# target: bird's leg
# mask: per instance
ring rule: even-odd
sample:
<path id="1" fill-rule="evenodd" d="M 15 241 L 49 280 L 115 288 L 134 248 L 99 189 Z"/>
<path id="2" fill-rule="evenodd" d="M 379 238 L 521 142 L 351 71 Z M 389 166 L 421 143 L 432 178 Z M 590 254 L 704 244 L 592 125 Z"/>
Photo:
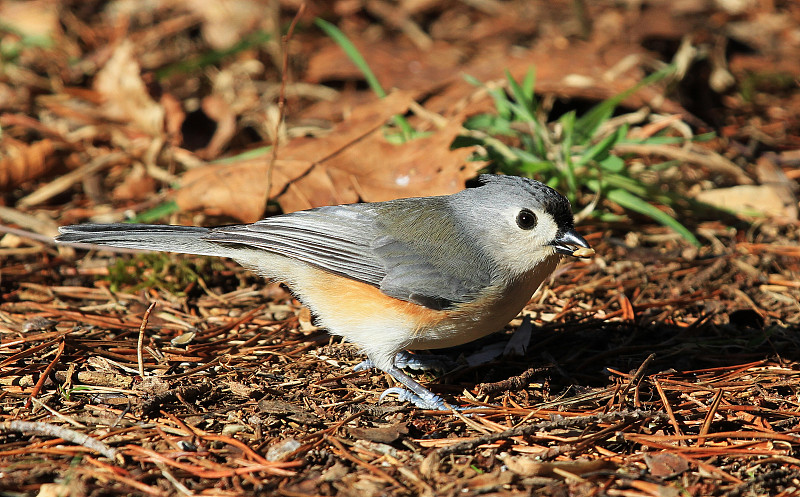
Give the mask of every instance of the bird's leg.
<path id="1" fill-rule="evenodd" d="M 450 410 L 455 408 L 442 401 L 443 399 L 424 387 L 401 370 L 406 367 L 418 370 L 446 370 L 449 359 L 444 356 L 422 356 L 401 351 L 395 355 L 393 366 L 386 368 L 378 368 L 389 374 L 397 381 L 405 387 L 393 387 L 386 390 L 380 395 L 380 402 L 388 395 L 397 395 L 399 401 L 407 401 L 422 409 L 437 410 Z M 375 364 L 370 358 L 356 365 L 354 370 L 359 371 L 367 369 L 376 368 Z"/>
<path id="2" fill-rule="evenodd" d="M 450 410 L 453 408 L 445 403 L 443 399 L 424 387 L 395 366 L 393 366 L 383 371 L 388 373 L 406 388 L 395 387 L 385 390 L 381 395 L 380 400 L 391 394 L 397 394 L 400 401 L 407 401 L 411 402 L 418 407 L 423 409 L 440 410 Z"/>
<path id="3" fill-rule="evenodd" d="M 419 371 L 445 371 L 452 368 L 454 364 L 450 358 L 444 355 L 429 355 L 411 354 L 405 351 L 399 351 L 394 358 L 394 366 L 400 369 L 404 369 L 408 368 Z M 369 359 L 367 359 L 355 366 L 354 371 L 360 371 L 370 369 L 375 367 L 374 363 Z"/>

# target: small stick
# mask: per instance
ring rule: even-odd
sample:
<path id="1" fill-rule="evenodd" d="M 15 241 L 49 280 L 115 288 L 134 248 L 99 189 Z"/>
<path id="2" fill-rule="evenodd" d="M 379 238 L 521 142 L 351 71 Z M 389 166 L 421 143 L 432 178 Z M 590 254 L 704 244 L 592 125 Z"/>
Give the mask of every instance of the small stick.
<path id="1" fill-rule="evenodd" d="M 113 461 L 121 463 L 121 455 L 113 448 L 98 440 L 93 438 L 86 434 L 74 430 L 43 422 L 31 422 L 14 420 L 0 423 L 0 428 L 4 431 L 13 431 L 28 434 L 33 434 L 57 438 L 83 446 L 95 452 L 99 453 Z"/>
<path id="2" fill-rule="evenodd" d="M 553 368 L 548 366 L 549 367 L 534 367 L 530 368 L 518 376 L 514 376 L 497 382 L 487 383 L 479 383 L 476 387 L 480 395 L 494 393 L 500 391 L 516 391 L 522 389 L 528 384 L 530 379 L 536 375 Z"/>
<path id="3" fill-rule="evenodd" d="M 639 383 L 643 376 L 645 372 L 648 365 L 655 359 L 656 355 L 655 353 L 651 353 L 643 362 L 637 370 L 631 379 L 626 385 L 620 394 L 620 407 L 621 409 L 625 407 L 625 398 L 627 394 L 631 387 Z"/>
<path id="4" fill-rule="evenodd" d="M 137 345 L 137 357 L 140 377 L 144 378 L 143 349 L 144 334 L 150 315 L 152 311 L 156 305 L 157 301 L 153 301 L 145 312 L 141 325 L 139 329 L 139 333 Z"/>
<path id="5" fill-rule="evenodd" d="M 278 118 L 276 123 L 274 141 L 270 160 L 267 171 L 267 185 L 266 189 L 267 199 L 269 199 L 272 185 L 272 174 L 275 162 L 276 162 L 278 153 L 280 128 L 285 116 L 285 88 L 288 77 L 288 42 L 292 37 L 296 25 L 299 19 L 305 11 L 305 3 L 302 2 L 288 30 L 286 35 L 281 38 L 281 44 L 283 53 L 281 83 L 278 100 Z"/>
<path id="6" fill-rule="evenodd" d="M 62 338 L 55 356 L 53 360 L 48 365 L 34 387 L 28 400 L 25 405 L 26 409 L 30 407 L 33 400 L 38 394 L 40 391 L 50 373 L 53 369 L 63 353 L 65 346 L 65 342 Z"/>
<path id="7" fill-rule="evenodd" d="M 324 440 L 332 445 L 334 449 L 333 452 L 355 464 L 363 467 L 377 477 L 391 484 L 395 485 L 399 488 L 407 488 L 394 478 L 376 466 L 368 462 L 354 456 L 348 452 L 341 442 L 332 436 L 326 436 Z"/>
<path id="8" fill-rule="evenodd" d="M 703 446 L 705 442 L 705 437 L 708 433 L 713 419 L 717 412 L 723 396 L 723 390 L 719 388 L 712 402 L 711 408 L 707 414 L 699 433 L 696 446 L 700 447 Z"/>
<path id="9" fill-rule="evenodd" d="M 673 410 L 667 398 L 662 386 L 660 382 L 657 378 L 652 378 L 664 406 L 664 408 L 677 435 L 681 436 L 683 434 L 678 423 Z"/>
<path id="10" fill-rule="evenodd" d="M 557 429 L 586 427 L 594 424 L 605 423 L 635 422 L 650 419 L 667 422 L 668 418 L 664 412 L 658 411 L 653 411 L 633 410 L 635 411 L 616 412 L 584 416 L 565 418 L 517 426 L 502 432 L 485 435 L 438 449 L 435 453 L 437 457 L 441 458 L 452 454 L 471 450 L 481 445 L 491 443 L 513 437 L 536 434 L 536 432 Z"/>

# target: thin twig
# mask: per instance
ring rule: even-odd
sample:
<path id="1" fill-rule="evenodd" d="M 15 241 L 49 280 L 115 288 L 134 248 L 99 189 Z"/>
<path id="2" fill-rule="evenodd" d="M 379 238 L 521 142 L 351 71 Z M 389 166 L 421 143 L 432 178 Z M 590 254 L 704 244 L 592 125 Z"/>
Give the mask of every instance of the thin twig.
<path id="1" fill-rule="evenodd" d="M 143 343 L 145 330 L 151 313 L 156 305 L 157 301 L 153 301 L 145 312 L 141 325 L 139 329 L 139 334 L 137 344 L 137 357 L 139 372 L 140 377 L 144 377 L 143 348 Z"/>
<path id="2" fill-rule="evenodd" d="M 620 393 L 620 408 L 624 409 L 626 404 L 625 399 L 628 392 L 632 386 L 637 385 L 641 380 L 644 375 L 647 368 L 651 362 L 655 359 L 656 355 L 655 353 L 651 353 L 643 362 L 637 370 L 633 376 Z"/>
<path id="3" fill-rule="evenodd" d="M 705 442 L 705 437 L 708 433 L 713 419 L 716 414 L 722 399 L 723 393 L 723 389 L 718 389 L 712 403 L 711 407 L 705 418 L 702 426 L 700 430 L 696 445 L 700 448 Z"/>
<path id="4" fill-rule="evenodd" d="M 664 408 L 677 435 L 681 435 L 683 434 L 678 423 L 671 405 L 668 400 L 661 384 L 657 378 L 652 378 L 664 406 Z"/>
<path id="5" fill-rule="evenodd" d="M 113 448 L 98 440 L 93 438 L 86 434 L 74 430 L 43 422 L 31 422 L 14 420 L 0 423 L 0 427 L 4 431 L 13 431 L 28 434 L 33 434 L 50 437 L 57 438 L 80 445 L 100 454 L 118 463 L 122 463 L 122 456 Z"/>
<path id="6" fill-rule="evenodd" d="M 125 476 L 116 471 L 114 467 L 109 465 L 90 456 L 85 456 L 83 460 L 97 467 L 99 470 L 89 470 L 89 468 L 85 468 L 81 471 L 87 475 L 94 477 L 100 481 L 113 480 L 129 486 L 137 490 L 142 493 L 159 497 L 164 497 L 171 495 L 157 488 L 138 481 L 131 477 Z"/>
<path id="7" fill-rule="evenodd" d="M 475 386 L 480 395 L 490 394 L 500 391 L 516 391 L 521 389 L 528 385 L 530 379 L 534 376 L 545 371 L 552 369 L 552 366 L 534 367 L 530 368 L 521 374 L 516 376 L 510 377 L 501 381 L 489 383 L 481 383 Z"/>
<path id="8" fill-rule="evenodd" d="M 65 342 L 62 337 L 54 359 L 47 366 L 34 387 L 25 405 L 26 409 L 30 407 L 33 399 L 36 397 L 44 384 L 50 373 L 53 369 L 60 359 L 65 347 Z"/>
<path id="9" fill-rule="evenodd" d="M 53 181 L 43 186 L 32 193 L 24 197 L 17 202 L 17 207 L 28 207 L 45 201 L 67 190 L 74 184 L 82 180 L 87 176 L 97 173 L 102 169 L 110 166 L 129 158 L 128 153 L 118 152 L 112 152 L 97 157 L 79 168 L 60 176 Z"/>
<path id="10" fill-rule="evenodd" d="M 624 412 L 614 412 L 610 413 L 559 419 L 531 424 L 517 426 L 502 432 L 486 435 L 438 449 L 436 453 L 440 458 L 448 455 L 471 450 L 481 445 L 513 437 L 535 434 L 537 432 L 556 429 L 585 427 L 594 424 L 628 422 L 650 419 L 665 421 L 669 418 L 663 411 L 651 411 L 635 410 Z"/>
<path id="11" fill-rule="evenodd" d="M 270 161 L 267 170 L 267 181 L 266 190 L 267 200 L 270 197 L 272 185 L 272 175 L 275 163 L 278 155 L 280 128 L 285 116 L 285 103 L 286 99 L 285 92 L 286 82 L 288 78 L 288 62 L 289 58 L 288 49 L 288 42 L 292 36 L 296 25 L 299 19 L 305 11 L 305 3 L 302 3 L 299 8 L 286 34 L 281 39 L 282 52 L 283 52 L 281 84 L 278 99 L 278 117 L 276 121 L 274 139 Z"/>
<path id="12" fill-rule="evenodd" d="M 337 453 L 342 457 L 360 466 L 362 466 L 378 477 L 400 488 L 406 488 L 400 482 L 376 466 L 360 459 L 350 454 L 340 441 L 331 436 L 326 436 L 325 440 L 329 442 L 334 448 L 334 452 Z"/>

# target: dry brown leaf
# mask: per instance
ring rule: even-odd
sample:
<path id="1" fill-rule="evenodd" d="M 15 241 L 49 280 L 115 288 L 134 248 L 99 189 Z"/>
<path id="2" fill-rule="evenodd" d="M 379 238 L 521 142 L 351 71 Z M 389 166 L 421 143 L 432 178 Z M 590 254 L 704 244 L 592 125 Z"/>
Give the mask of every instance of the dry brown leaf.
<path id="1" fill-rule="evenodd" d="M 364 138 L 357 146 L 349 147 L 315 167 L 277 199 L 284 211 L 288 212 L 337 203 L 350 203 L 359 199 L 370 202 L 389 200 L 402 197 L 449 194 L 463 189 L 465 180 L 473 176 L 478 166 L 474 163 L 468 168 L 463 167 L 471 151 L 467 148 L 451 150 L 450 145 L 461 129 L 462 116 L 458 116 L 447 125 L 428 137 L 411 140 L 399 145 L 388 143 L 380 132 L 375 132 Z"/>
<path id="2" fill-rule="evenodd" d="M 133 166 L 125 177 L 124 181 L 114 188 L 112 192 L 111 197 L 116 200 L 140 200 L 144 199 L 155 191 L 156 183 L 154 179 L 148 175 L 145 168 L 142 164 L 138 163 Z"/>
<path id="3" fill-rule="evenodd" d="M 164 93 L 160 100 L 160 104 L 165 112 L 165 130 L 169 139 L 169 143 L 175 146 L 179 146 L 182 142 L 182 126 L 186 118 L 186 114 L 182 107 L 181 103 L 176 97 L 169 93 Z"/>
<path id="4" fill-rule="evenodd" d="M 373 427 L 350 427 L 346 429 L 350 435 L 358 440 L 365 440 L 380 443 L 393 443 L 401 437 L 409 432 L 407 423 L 400 422 L 392 424 L 383 424 Z"/>
<path id="5" fill-rule="evenodd" d="M 23 183 L 43 176 L 49 172 L 55 162 L 46 160 L 53 155 L 54 145 L 50 139 L 45 139 L 29 144 L 21 142 L 9 137 L 5 137 L 2 142 L 2 153 L 0 153 L 0 190 L 7 191 Z"/>
<path id="6" fill-rule="evenodd" d="M 785 203 L 782 194 L 785 193 L 772 185 L 738 185 L 733 187 L 712 189 L 700 192 L 695 196 L 697 200 L 719 208 L 744 214 L 760 213 L 770 217 L 780 217 L 797 220 L 797 204 Z"/>
<path id="7" fill-rule="evenodd" d="M 0 3 L 0 18 L 5 26 L 13 26 L 15 32 L 20 33 L 26 36 L 51 38 L 61 32 L 59 20 L 58 3 L 47 0 L 36 0 L 32 1 L 8 1 Z"/>
<path id="8" fill-rule="evenodd" d="M 761 184 L 771 187 L 783 205 L 783 209 L 775 214 L 785 218 L 791 222 L 796 222 L 798 219 L 798 199 L 794 192 L 796 183 L 789 179 L 782 169 L 775 162 L 776 160 L 772 154 L 768 154 L 759 158 L 756 162 L 755 172 Z"/>
<path id="9" fill-rule="evenodd" d="M 241 40 L 243 35 L 255 29 L 258 25 L 266 20 L 264 3 L 256 0 L 219 0 L 211 2 L 203 0 L 182 0 L 185 6 L 203 19 L 202 30 L 203 39 L 214 49 L 219 50 L 228 49 Z"/>
<path id="10" fill-rule="evenodd" d="M 580 459 L 572 461 L 563 461 L 543 462 L 526 455 L 527 456 L 510 456 L 503 459 L 503 463 L 507 466 L 510 471 L 519 475 L 527 477 L 534 476 L 548 476 L 546 477 L 560 476 L 556 470 L 561 470 L 578 475 L 606 469 L 614 468 L 615 464 L 609 460 L 599 459 L 592 460 L 584 459 Z"/>
<path id="11" fill-rule="evenodd" d="M 375 132 L 394 115 L 405 113 L 413 99 L 413 94 L 409 92 L 394 92 L 384 99 L 376 100 L 370 104 L 355 109 L 349 119 L 337 125 L 329 135 L 323 138 L 308 139 L 304 138 L 296 139 L 279 149 L 278 158 L 274 163 L 269 186 L 268 168 L 270 160 L 269 153 L 260 158 L 224 164 L 213 164 L 188 171 L 182 178 L 182 187 L 177 193 L 175 199 L 182 210 L 205 209 L 225 214 L 246 222 L 254 222 L 260 218 L 266 205 L 268 187 L 270 192 L 269 198 L 274 198 L 286 189 L 288 185 L 308 172 L 312 166 L 359 144 L 368 135 Z"/>
<path id="12" fill-rule="evenodd" d="M 662 453 L 644 454 L 644 460 L 649 470 L 651 476 L 655 477 L 664 478 L 673 477 L 689 469 L 689 464 L 686 459 L 674 454 L 667 452 Z"/>
<path id="13" fill-rule="evenodd" d="M 415 89 L 427 93 L 437 86 L 460 77 L 457 68 L 463 56 L 460 50 L 450 44 L 437 43 L 429 50 L 421 50 L 412 46 L 400 46 L 388 40 L 375 40 L 365 41 L 355 33 L 347 33 L 353 43 L 363 55 L 368 65 L 381 83 L 386 88 Z M 304 80 L 311 82 L 321 82 L 333 80 L 363 80 L 363 74 L 350 60 L 342 49 L 333 42 L 329 42 L 310 58 Z"/>
<path id="14" fill-rule="evenodd" d="M 491 46 L 484 49 L 482 55 L 460 71 L 482 82 L 505 82 L 504 73 L 507 69 L 516 80 L 521 80 L 529 69 L 535 69 L 535 91 L 540 94 L 550 93 L 569 98 L 582 98 L 592 100 L 602 100 L 627 90 L 640 82 L 645 75 L 636 59 L 645 57 L 644 50 L 625 46 L 599 47 L 594 44 L 575 42 L 564 48 L 550 40 L 543 40 L 531 49 L 524 52 L 516 52 L 512 58 L 501 47 Z M 456 109 L 472 113 L 493 111 L 494 107 L 492 100 L 483 90 L 479 90 L 461 78 L 454 80 L 445 88 L 427 100 L 425 105 L 428 110 L 444 114 Z M 647 86 L 625 100 L 624 105 L 633 106 L 650 105 L 662 112 L 687 115 L 681 106 L 670 100 L 661 100 L 659 90 Z"/>
<path id="15" fill-rule="evenodd" d="M 316 166 L 312 172 L 293 181 L 278 199 L 283 211 L 288 212 L 308 209 L 314 206 L 331 205 L 354 203 L 358 201 L 359 196 L 353 184 L 348 182 L 348 173 L 337 169 L 329 169 L 324 163 Z"/>
<path id="16" fill-rule="evenodd" d="M 134 55 L 134 44 L 127 40 L 117 46 L 112 56 L 96 76 L 93 86 L 105 99 L 101 107 L 107 118 L 124 123 L 130 123 L 141 131 L 153 136 L 159 136 L 163 134 L 165 113 L 163 108 L 152 99 L 141 76 L 141 68 Z"/>
<path id="17" fill-rule="evenodd" d="M 187 171 L 181 179 L 182 187 L 176 192 L 175 201 L 182 210 L 191 210 L 202 209 L 210 213 L 224 214 L 247 223 L 258 221 L 263 214 L 267 199 L 267 170 L 270 159 L 268 153 L 261 157 L 227 164 L 212 164 Z M 295 176 L 289 177 L 284 174 L 283 170 L 292 170 L 300 174 L 311 167 L 310 161 L 276 161 L 272 176 L 273 192 L 281 185 L 286 186 Z"/>
<path id="18" fill-rule="evenodd" d="M 212 159 L 218 157 L 225 146 L 226 146 L 237 131 L 236 120 L 237 116 L 226 100 L 219 95 L 209 95 L 203 99 L 201 104 L 203 112 L 216 123 L 216 128 L 211 139 L 205 148 L 197 152 L 198 156 L 204 159 Z"/>

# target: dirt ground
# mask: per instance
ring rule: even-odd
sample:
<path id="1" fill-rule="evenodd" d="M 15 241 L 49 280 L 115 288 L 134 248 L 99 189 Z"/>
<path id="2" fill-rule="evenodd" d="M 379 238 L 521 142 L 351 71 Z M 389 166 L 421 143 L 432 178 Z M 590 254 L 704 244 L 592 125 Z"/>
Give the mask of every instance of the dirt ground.
<path id="1" fill-rule="evenodd" d="M 800 157 L 800 4 L 792 1 L 702 0 L 628 2 L 455 0 L 309 2 L 266 0 L 112 2 L 33 0 L 0 2 L 0 489 L 3 495 L 78 496 L 122 495 L 445 496 L 785 496 L 800 494 L 800 232 L 797 200 Z M 652 152 L 627 165 L 644 170 L 663 159 L 676 161 L 656 182 L 659 189 L 726 208 L 661 207 L 699 238 L 699 248 L 669 228 L 604 199 L 576 226 L 598 253 L 593 259 L 568 259 L 506 330 L 444 352 L 455 364 L 441 372 L 414 373 L 415 378 L 465 412 L 424 411 L 379 395 L 394 383 L 388 375 L 352 369 L 364 358 L 354 346 L 328 336 L 283 285 L 265 282 L 229 260 L 54 246 L 56 227 L 73 223 L 137 221 L 212 226 L 330 204 L 453 193 L 489 164 L 470 160 L 475 148 L 450 148 L 468 117 L 494 110 L 488 89 L 503 87 L 506 70 L 517 79 L 536 67 L 536 92 L 559 114 L 581 111 L 630 87 L 669 61 L 680 67 L 677 78 L 641 89 L 623 102 L 618 115 L 641 112 L 667 116 L 693 135 L 716 133 L 690 153 Z M 318 16 L 338 26 L 356 46 L 389 95 L 380 100 L 342 49 L 313 22 Z M 386 125 L 402 114 L 423 137 L 397 144 L 387 138 Z M 575 211 L 592 204 L 593 194 L 578 190 Z M 525 354 L 504 353 L 509 340 L 523 340 Z"/>

